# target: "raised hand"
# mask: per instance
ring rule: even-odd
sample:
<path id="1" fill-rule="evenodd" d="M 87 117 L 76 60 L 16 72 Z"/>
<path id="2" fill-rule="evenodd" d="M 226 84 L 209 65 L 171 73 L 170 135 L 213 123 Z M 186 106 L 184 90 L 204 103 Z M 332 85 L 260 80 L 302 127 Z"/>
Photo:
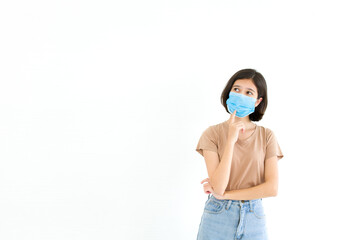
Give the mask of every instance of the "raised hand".
<path id="1" fill-rule="evenodd" d="M 234 111 L 231 115 L 228 121 L 229 125 L 228 134 L 228 139 L 233 143 L 235 143 L 237 140 L 238 139 L 240 130 L 241 130 L 243 134 L 245 131 L 245 123 L 244 125 L 243 121 L 239 121 L 235 122 L 235 118 L 236 110 L 234 110 Z"/>

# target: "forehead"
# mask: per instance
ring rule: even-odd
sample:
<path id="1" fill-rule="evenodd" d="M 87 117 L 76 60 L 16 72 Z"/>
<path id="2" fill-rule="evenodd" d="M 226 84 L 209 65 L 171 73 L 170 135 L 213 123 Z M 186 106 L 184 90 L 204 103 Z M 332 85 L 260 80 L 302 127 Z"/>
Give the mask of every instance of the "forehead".
<path id="1" fill-rule="evenodd" d="M 256 88 L 256 87 L 252 80 L 250 79 L 239 79 L 235 81 L 233 85 L 238 85 L 245 88 L 251 88 L 255 90 Z"/>

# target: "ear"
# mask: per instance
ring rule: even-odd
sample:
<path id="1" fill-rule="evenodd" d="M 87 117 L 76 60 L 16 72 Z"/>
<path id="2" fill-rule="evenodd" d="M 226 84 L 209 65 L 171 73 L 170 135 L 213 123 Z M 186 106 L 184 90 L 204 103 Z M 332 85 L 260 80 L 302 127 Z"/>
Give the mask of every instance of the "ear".
<path id="1" fill-rule="evenodd" d="M 256 107 L 261 103 L 262 99 L 263 98 L 261 98 L 257 100 L 255 104 L 255 108 Z"/>

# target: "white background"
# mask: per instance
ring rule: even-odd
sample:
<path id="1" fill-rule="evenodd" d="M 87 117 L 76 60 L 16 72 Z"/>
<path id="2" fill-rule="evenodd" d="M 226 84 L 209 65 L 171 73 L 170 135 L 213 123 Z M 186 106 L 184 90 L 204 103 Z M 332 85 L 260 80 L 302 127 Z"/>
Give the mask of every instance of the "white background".
<path id="1" fill-rule="evenodd" d="M 254 68 L 263 74 L 268 84 L 269 104 L 263 120 L 257 123 L 274 131 L 285 157 L 279 161 L 279 191 L 276 197 L 263 199 L 270 239 L 359 239 L 358 218 L 360 212 L 358 191 L 359 175 L 359 53 L 359 15 L 356 1 L 65 1 L 1 1 L 0 9 L 0 239 L 7 240 L 134 239 L 195 239 L 204 205 L 207 198 L 200 183 L 207 175 L 204 159 L 195 150 L 200 134 L 209 126 L 227 120 L 229 115 L 220 103 L 220 95 L 226 83 L 235 72 L 244 68 Z"/>

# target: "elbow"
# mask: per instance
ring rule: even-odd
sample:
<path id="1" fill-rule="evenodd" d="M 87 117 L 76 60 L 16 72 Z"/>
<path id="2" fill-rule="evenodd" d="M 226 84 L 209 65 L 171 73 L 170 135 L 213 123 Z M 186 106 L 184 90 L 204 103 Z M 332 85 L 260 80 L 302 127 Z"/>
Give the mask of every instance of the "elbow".
<path id="1" fill-rule="evenodd" d="M 278 192 L 277 188 L 275 189 L 273 189 L 271 193 L 271 196 L 275 197 L 276 195 L 277 197 Z"/>
<path id="2" fill-rule="evenodd" d="M 278 189 L 277 184 L 270 183 L 269 186 L 269 195 L 273 197 L 277 196 L 278 192 Z"/>
<path id="3" fill-rule="evenodd" d="M 212 188 L 216 194 L 223 196 L 225 193 L 225 191 L 226 189 L 222 187 L 217 186 L 216 184 L 211 181 L 211 178 L 210 180 L 210 184 L 212 187 Z"/>
<path id="4" fill-rule="evenodd" d="M 219 195 L 224 196 L 225 192 L 225 189 L 223 189 L 213 188 L 214 192 Z"/>

